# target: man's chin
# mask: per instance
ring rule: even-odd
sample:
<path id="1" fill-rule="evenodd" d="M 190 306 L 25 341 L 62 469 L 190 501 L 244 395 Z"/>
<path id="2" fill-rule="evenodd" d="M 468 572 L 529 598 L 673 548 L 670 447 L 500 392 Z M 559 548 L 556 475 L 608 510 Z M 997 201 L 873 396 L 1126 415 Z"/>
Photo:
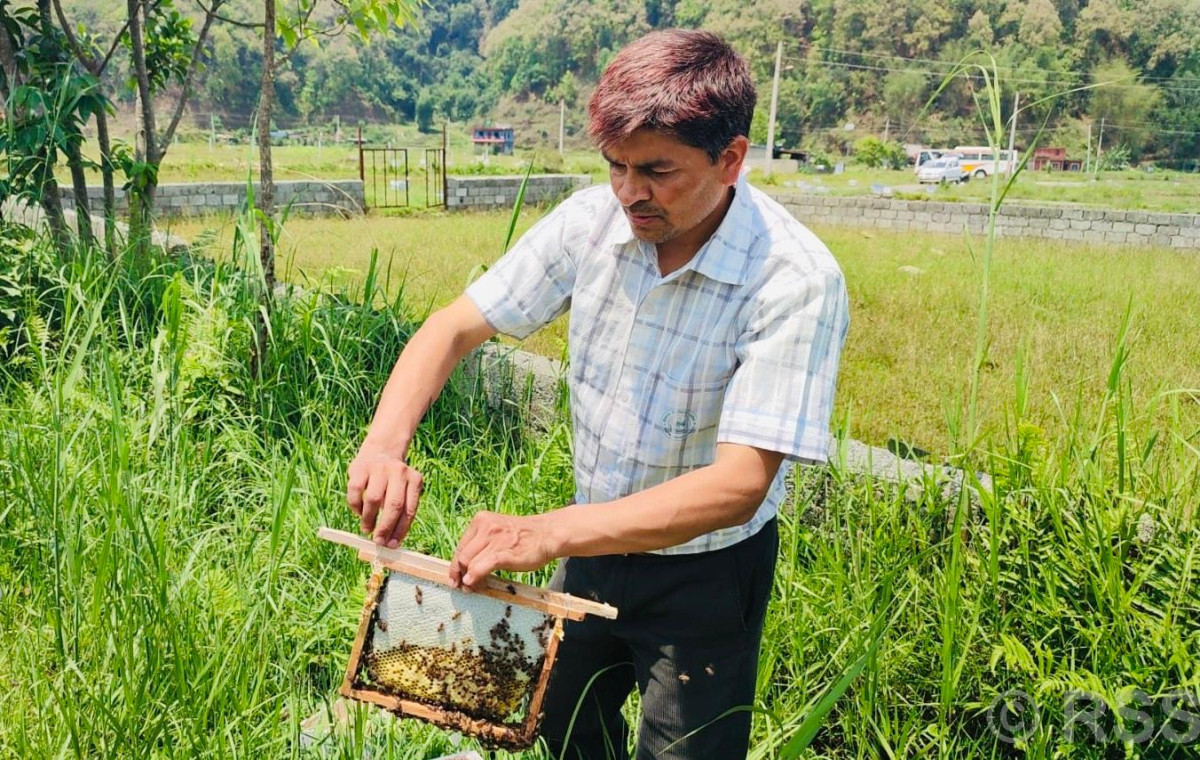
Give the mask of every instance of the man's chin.
<path id="1" fill-rule="evenodd" d="M 674 235 L 674 229 L 669 227 L 663 228 L 640 228 L 635 225 L 631 225 L 634 236 L 641 241 L 653 244 L 659 244 L 669 241 Z"/>

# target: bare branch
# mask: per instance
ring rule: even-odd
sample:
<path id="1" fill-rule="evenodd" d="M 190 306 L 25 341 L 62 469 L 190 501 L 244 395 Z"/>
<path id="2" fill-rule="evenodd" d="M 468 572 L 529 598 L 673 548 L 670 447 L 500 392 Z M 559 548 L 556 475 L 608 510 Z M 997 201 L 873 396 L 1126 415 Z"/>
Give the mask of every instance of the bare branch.
<path id="1" fill-rule="evenodd" d="M 103 71 L 107 66 L 118 47 L 122 38 L 129 28 L 129 20 L 127 19 L 120 29 L 116 34 L 107 52 L 101 61 L 96 75 Z"/>
<path id="2" fill-rule="evenodd" d="M 211 11 L 206 13 L 205 20 L 194 44 L 189 66 L 182 85 L 182 89 L 173 115 L 162 137 L 159 154 L 165 153 L 181 120 L 189 96 L 206 40 L 212 25 L 217 17 L 216 13 L 225 0 L 213 0 Z"/>
<path id="3" fill-rule="evenodd" d="M 214 0 L 211 7 L 206 6 L 202 0 L 196 0 L 197 5 L 204 11 L 206 18 L 211 17 L 219 21 L 238 27 L 250 29 L 260 29 L 264 27 L 264 24 L 260 22 L 249 22 L 231 18 L 223 15 L 217 12 L 225 0 Z"/>

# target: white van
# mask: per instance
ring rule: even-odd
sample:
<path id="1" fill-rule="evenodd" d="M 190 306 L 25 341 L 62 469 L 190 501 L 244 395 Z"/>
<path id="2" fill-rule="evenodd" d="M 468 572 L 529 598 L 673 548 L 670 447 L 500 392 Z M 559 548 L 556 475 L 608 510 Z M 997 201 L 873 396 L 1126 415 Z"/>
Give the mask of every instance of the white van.
<path id="1" fill-rule="evenodd" d="M 979 179 L 989 177 L 997 168 L 1001 174 L 1011 174 L 1019 163 L 1016 151 L 1000 150 L 998 163 L 995 152 L 988 146 L 957 146 L 953 152 L 960 156 L 960 161 L 965 177 Z"/>

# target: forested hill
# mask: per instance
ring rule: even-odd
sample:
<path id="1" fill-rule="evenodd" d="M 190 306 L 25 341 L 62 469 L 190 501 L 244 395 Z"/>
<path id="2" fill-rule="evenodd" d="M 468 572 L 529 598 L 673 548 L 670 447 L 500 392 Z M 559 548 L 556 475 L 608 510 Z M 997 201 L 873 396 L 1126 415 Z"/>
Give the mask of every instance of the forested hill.
<path id="1" fill-rule="evenodd" d="M 1006 114 L 1015 90 L 1029 107 L 1021 112 L 1022 138 L 1048 117 L 1054 143 L 1082 148 L 1087 122 L 1105 123 L 1105 143 L 1163 159 L 1200 156 L 1200 0 L 668 0 L 430 0 L 419 27 L 365 45 L 348 36 L 302 52 L 280 80 L 281 121 L 344 118 L 473 120 L 491 115 L 498 104 L 564 100 L 577 108 L 600 69 L 624 43 L 651 29 L 678 25 L 718 30 L 751 59 L 760 88 L 760 111 L 754 137 L 763 137 L 776 43 L 784 43 L 779 118 L 782 142 L 832 148 L 852 137 L 887 132 L 892 138 L 966 141 L 980 138 L 968 80 L 949 85 L 927 111 L 924 106 L 956 61 L 979 49 L 994 55 L 1004 84 Z M 217 25 L 197 109 L 220 111 L 231 126 L 247 122 L 257 91 L 258 46 L 253 31 Z M 72 0 L 82 15 L 103 16 L 108 0 Z M 252 15 L 260 0 L 242 0 L 244 13 Z M 173 0 L 183 10 L 191 0 Z"/>

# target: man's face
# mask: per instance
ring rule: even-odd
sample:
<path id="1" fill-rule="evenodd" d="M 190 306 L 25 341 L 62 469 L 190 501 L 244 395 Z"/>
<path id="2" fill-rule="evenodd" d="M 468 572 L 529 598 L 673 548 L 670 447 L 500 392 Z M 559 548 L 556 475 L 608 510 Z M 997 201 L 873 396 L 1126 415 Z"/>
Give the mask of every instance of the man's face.
<path id="1" fill-rule="evenodd" d="M 636 131 L 623 141 L 606 147 L 602 152 L 609 165 L 611 187 L 626 213 L 636 238 L 655 244 L 676 240 L 702 244 L 717 226 L 708 224 L 727 196 L 727 189 L 736 183 L 745 149 L 745 137 L 737 137 L 714 164 L 705 151 L 686 144 L 673 136 L 647 129 Z M 702 240 L 692 241 L 687 239 L 709 226 Z"/>

